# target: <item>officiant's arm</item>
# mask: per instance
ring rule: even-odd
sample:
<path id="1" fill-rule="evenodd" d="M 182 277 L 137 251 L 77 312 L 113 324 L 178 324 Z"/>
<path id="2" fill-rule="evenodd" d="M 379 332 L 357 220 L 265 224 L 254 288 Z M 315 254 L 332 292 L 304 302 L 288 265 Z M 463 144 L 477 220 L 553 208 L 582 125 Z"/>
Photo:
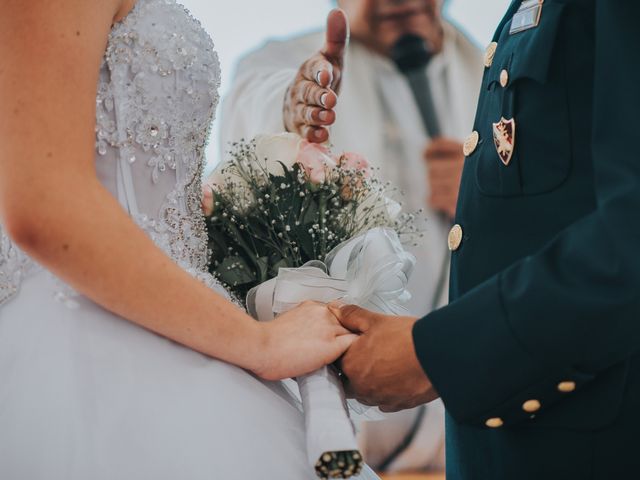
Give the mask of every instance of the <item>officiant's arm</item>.
<path id="1" fill-rule="evenodd" d="M 239 62 L 232 80 L 229 91 L 222 101 L 218 125 L 220 131 L 219 158 L 223 160 L 227 157 L 231 144 L 242 139 L 251 139 L 261 134 L 277 134 L 285 131 L 282 112 L 282 106 L 288 84 L 296 73 L 296 69 L 282 60 L 291 56 L 292 52 L 281 42 L 274 42 L 250 54 Z"/>
<path id="2" fill-rule="evenodd" d="M 492 427 L 528 421 L 535 412 L 537 420 L 544 420 L 546 410 L 584 392 L 582 400 L 591 401 L 601 392 L 605 398 L 600 407 L 584 413 L 581 421 L 614 411 L 616 400 L 624 394 L 627 359 L 640 350 L 640 254 L 640 223 L 636 220 L 640 207 L 640 166 L 637 149 L 637 120 L 640 95 L 637 86 L 640 81 L 640 65 L 631 61 L 634 49 L 640 42 L 640 31 L 634 23 L 640 15 L 638 2 L 596 2 L 596 46 L 592 152 L 596 183 L 597 207 L 592 213 L 570 226 L 539 252 L 515 264 L 486 281 L 457 301 L 417 322 L 413 331 L 418 356 L 428 376 L 441 395 L 449 411 L 457 420 Z"/>

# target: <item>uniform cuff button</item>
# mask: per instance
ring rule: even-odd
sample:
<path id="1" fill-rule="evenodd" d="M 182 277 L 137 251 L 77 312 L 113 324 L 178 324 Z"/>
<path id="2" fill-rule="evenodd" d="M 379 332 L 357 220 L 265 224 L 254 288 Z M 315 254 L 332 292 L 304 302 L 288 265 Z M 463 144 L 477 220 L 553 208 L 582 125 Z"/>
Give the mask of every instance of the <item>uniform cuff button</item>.
<path id="1" fill-rule="evenodd" d="M 490 428 L 498 428 L 503 427 L 504 423 L 502 419 L 498 417 L 494 418 L 492 418 L 488 419 L 485 423 L 486 426 Z"/>

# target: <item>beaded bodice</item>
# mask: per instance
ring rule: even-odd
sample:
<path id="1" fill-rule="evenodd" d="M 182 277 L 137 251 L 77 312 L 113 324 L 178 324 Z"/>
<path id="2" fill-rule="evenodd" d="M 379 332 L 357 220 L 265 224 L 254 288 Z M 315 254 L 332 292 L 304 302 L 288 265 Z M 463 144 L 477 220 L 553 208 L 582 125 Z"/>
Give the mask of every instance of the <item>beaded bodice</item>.
<path id="1" fill-rule="evenodd" d="M 98 176 L 140 227 L 144 229 L 157 244 L 182 267 L 210 284 L 214 280 L 206 274 L 207 258 L 207 237 L 201 209 L 201 179 L 204 162 L 204 150 L 217 102 L 220 75 L 218 59 L 211 40 L 199 23 L 176 0 L 139 0 L 132 11 L 111 30 L 102 64 L 96 102 L 96 151 L 95 163 Z M 30 261 L 2 233 L 0 245 L 0 304 L 9 299 L 17 290 Z"/>

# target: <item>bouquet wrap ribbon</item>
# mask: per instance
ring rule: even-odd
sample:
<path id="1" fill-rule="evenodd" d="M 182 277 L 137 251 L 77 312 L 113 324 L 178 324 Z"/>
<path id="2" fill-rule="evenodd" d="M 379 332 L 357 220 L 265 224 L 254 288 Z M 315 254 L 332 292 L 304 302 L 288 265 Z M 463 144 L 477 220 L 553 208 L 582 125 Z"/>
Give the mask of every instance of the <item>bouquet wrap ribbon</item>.
<path id="1" fill-rule="evenodd" d="M 404 250 L 396 232 L 385 228 L 375 228 L 344 242 L 329 253 L 325 262 L 313 261 L 299 268 L 280 268 L 278 276 L 252 289 L 247 296 L 247 306 L 250 313 L 260 321 L 270 320 L 308 300 L 326 303 L 339 300 L 344 303 L 353 304 L 381 313 L 400 315 L 407 313 L 401 304 L 411 298 L 406 286 L 415 264 L 415 258 Z M 353 423 L 350 418 L 344 391 L 338 375 L 332 367 L 324 367 L 316 372 L 297 378 L 304 410 L 308 459 L 313 468 L 325 452 L 358 450 Z"/>

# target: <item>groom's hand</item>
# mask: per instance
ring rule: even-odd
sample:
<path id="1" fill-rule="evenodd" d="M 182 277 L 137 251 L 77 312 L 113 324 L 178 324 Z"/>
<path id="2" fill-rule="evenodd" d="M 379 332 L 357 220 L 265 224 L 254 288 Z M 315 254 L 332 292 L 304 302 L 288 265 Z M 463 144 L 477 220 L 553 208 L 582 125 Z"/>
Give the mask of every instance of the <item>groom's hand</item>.
<path id="1" fill-rule="evenodd" d="M 348 41 L 348 26 L 346 16 L 342 10 L 336 9 L 331 11 L 327 19 L 326 42 L 324 48 L 302 64 L 294 80 L 290 85 L 285 96 L 283 112 L 285 126 L 288 131 L 300 134 L 310 142 L 319 143 L 326 142 L 329 138 L 327 127 L 333 124 L 336 118 L 334 110 L 337 103 L 337 97 L 342 77 L 344 52 Z"/>
<path id="2" fill-rule="evenodd" d="M 345 384 L 347 393 L 366 405 L 380 406 L 383 411 L 396 411 L 411 408 L 435 400 L 438 396 L 418 361 L 413 344 L 412 331 L 416 318 L 389 316 L 374 313 L 355 306 L 330 306 L 333 312 L 343 326 L 355 333 L 361 334 L 344 355 L 341 362 L 341 369 L 346 377 Z"/>

